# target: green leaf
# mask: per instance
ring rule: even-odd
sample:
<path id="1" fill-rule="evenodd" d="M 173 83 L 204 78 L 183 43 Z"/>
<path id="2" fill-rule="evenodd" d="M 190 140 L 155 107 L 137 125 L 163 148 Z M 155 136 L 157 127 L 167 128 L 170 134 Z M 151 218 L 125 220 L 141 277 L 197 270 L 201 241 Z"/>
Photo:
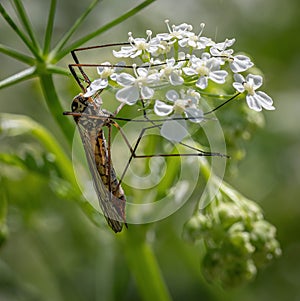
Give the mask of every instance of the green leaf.
<path id="1" fill-rule="evenodd" d="M 48 65 L 47 66 L 47 71 L 48 69 L 49 73 L 53 73 L 67 76 L 70 76 L 70 71 L 68 69 L 60 67 L 55 65 L 50 64 Z"/>
<path id="2" fill-rule="evenodd" d="M 30 50 L 34 56 L 38 59 L 40 59 L 40 56 L 39 49 L 35 48 L 31 42 L 25 34 L 16 24 L 7 13 L 1 3 L 0 4 L 0 12 L 3 17 L 10 26 L 21 39 L 24 43 Z"/>
<path id="3" fill-rule="evenodd" d="M 22 62 L 27 64 L 32 65 L 34 64 L 34 59 L 20 52 L 5 45 L 1 44 L 0 45 L 0 52 L 1 52 L 18 60 Z"/>
<path id="4" fill-rule="evenodd" d="M 94 0 L 89 6 L 83 14 L 77 19 L 73 25 L 65 34 L 60 40 L 59 42 L 52 52 L 52 56 L 55 57 L 57 52 L 61 51 L 61 50 L 71 37 L 78 28 L 81 25 L 88 15 L 93 9 L 100 0 Z M 61 58 L 65 55 L 61 56 L 59 57 Z M 67 54 L 69 52 L 68 50 Z"/>
<path id="5" fill-rule="evenodd" d="M 1 81 L 0 82 L 0 89 L 10 86 L 34 77 L 36 76 L 36 67 L 30 67 L 26 69 L 7 78 Z"/>
<path id="6" fill-rule="evenodd" d="M 15 3 L 17 13 L 19 14 L 19 18 L 23 25 L 30 38 L 33 45 L 36 50 L 39 50 L 39 46 L 33 30 L 29 19 L 25 9 L 21 1 L 19 0 L 14 0 L 14 5 Z"/>
<path id="7" fill-rule="evenodd" d="M 52 0 L 51 3 L 48 18 L 46 30 L 44 41 L 44 46 L 43 51 L 44 55 L 47 54 L 48 54 L 50 48 L 52 36 L 53 30 L 54 21 L 56 5 L 56 0 Z"/>

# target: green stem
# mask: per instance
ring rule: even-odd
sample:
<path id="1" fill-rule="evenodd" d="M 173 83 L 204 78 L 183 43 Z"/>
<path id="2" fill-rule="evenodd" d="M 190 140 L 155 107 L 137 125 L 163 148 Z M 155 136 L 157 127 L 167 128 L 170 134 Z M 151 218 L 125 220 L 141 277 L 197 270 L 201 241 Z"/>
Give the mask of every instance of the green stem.
<path id="1" fill-rule="evenodd" d="M 142 300 L 147 301 L 170 301 L 171 297 L 162 276 L 157 260 L 151 247 L 145 240 L 145 233 L 140 226 L 135 226 L 130 226 L 130 231 L 126 231 L 124 238 L 125 255 L 127 259 L 128 265 L 135 278 L 136 284 L 139 290 Z"/>
<path id="2" fill-rule="evenodd" d="M 141 10 L 156 0 L 147 0 L 142 3 L 131 10 L 100 28 L 93 32 L 76 41 L 69 46 L 64 49 L 60 51 L 58 51 L 61 47 L 56 47 L 53 52 L 55 53 L 57 50 L 58 52 L 55 56 L 56 61 L 60 60 L 62 58 L 73 50 L 79 47 L 83 44 L 95 37 L 117 25 L 119 25 L 125 20 L 134 15 Z"/>
<path id="3" fill-rule="evenodd" d="M 31 130 L 32 135 L 40 142 L 44 145 L 45 149 L 47 149 L 49 152 L 54 154 L 55 156 L 56 163 L 59 168 L 61 174 L 63 178 L 67 180 L 73 186 L 76 191 L 76 192 L 80 192 L 80 190 L 78 186 L 73 172 L 72 163 L 68 157 L 66 155 L 54 137 L 44 128 L 38 124 L 35 124 L 37 125 L 33 128 Z"/>
<path id="4" fill-rule="evenodd" d="M 68 41 L 74 33 L 87 17 L 89 14 L 100 0 L 94 0 L 89 6 L 86 10 L 76 21 L 73 25 L 67 32 L 60 40 L 59 42 L 53 50 L 51 56 L 56 57 L 57 60 L 58 60 L 64 56 L 66 55 L 61 56 L 58 59 L 56 56 L 56 53 L 59 53 L 64 46 Z M 71 51 L 69 51 L 65 54 L 67 54 Z"/>
<path id="5" fill-rule="evenodd" d="M 71 123 L 69 119 L 64 116 L 63 115 L 63 111 L 64 111 L 60 103 L 53 80 L 52 75 L 50 74 L 44 73 L 40 73 L 39 76 L 41 85 L 47 105 L 51 113 L 51 114 L 55 119 L 59 125 L 68 141 L 69 145 L 73 144 L 72 143 L 74 132 L 74 127 Z"/>
<path id="6" fill-rule="evenodd" d="M 50 64 L 47 65 L 47 71 L 48 69 L 49 73 L 53 73 L 62 75 L 66 76 L 70 76 L 70 71 L 68 69 L 54 65 Z"/>
<path id="7" fill-rule="evenodd" d="M 205 158 L 201 158 L 200 170 L 202 175 L 203 175 L 206 181 L 208 181 L 211 175 L 211 167 L 208 162 Z"/>
<path id="8" fill-rule="evenodd" d="M 30 50 L 37 60 L 40 60 L 40 54 L 38 49 L 34 47 L 32 43 L 27 37 L 20 29 L 13 20 L 9 16 L 4 8 L 0 2 L 0 12 L 3 17 L 6 21 L 20 38 L 21 38 L 24 43 Z"/>
<path id="9" fill-rule="evenodd" d="M 27 64 L 32 65 L 35 63 L 35 60 L 32 58 L 14 49 L 2 44 L 0 44 L 0 52 L 5 54 L 15 59 Z"/>
<path id="10" fill-rule="evenodd" d="M 3 182 L 5 181 L 1 180 L 0 179 L 1 187 L 3 187 L 0 191 L 0 246 L 3 244 L 6 239 L 8 234 L 8 230 L 6 222 L 7 210 L 7 200 L 6 191 L 4 190 L 5 186 Z"/>
<path id="11" fill-rule="evenodd" d="M 28 34 L 35 49 L 39 49 L 39 46 L 32 27 L 26 12 L 24 7 L 21 1 L 19 0 L 14 0 L 14 1 L 18 15 L 19 13 L 19 18 L 23 24 L 24 28 L 25 26 L 26 31 Z"/>
<path id="12" fill-rule="evenodd" d="M 56 0 L 51 0 L 51 1 L 48 18 L 45 34 L 43 51 L 44 55 L 48 54 L 48 51 L 49 53 L 52 37 L 53 29 L 55 13 L 56 4 Z"/>

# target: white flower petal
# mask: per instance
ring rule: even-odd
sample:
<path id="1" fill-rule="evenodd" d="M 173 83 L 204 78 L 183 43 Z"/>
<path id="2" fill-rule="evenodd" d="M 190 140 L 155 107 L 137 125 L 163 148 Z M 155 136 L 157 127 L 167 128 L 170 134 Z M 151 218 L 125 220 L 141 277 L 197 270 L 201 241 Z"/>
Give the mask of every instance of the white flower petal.
<path id="1" fill-rule="evenodd" d="M 117 79 L 118 74 L 116 73 L 114 73 L 110 75 L 111 80 L 116 81 Z"/>
<path id="2" fill-rule="evenodd" d="M 253 84 L 253 89 L 255 90 L 259 88 L 263 83 L 263 79 L 262 76 L 258 75 L 248 74 L 246 78 L 247 83 L 248 82 L 252 82 Z"/>
<path id="3" fill-rule="evenodd" d="M 169 77 L 169 80 L 171 84 L 172 85 L 177 86 L 175 85 L 180 85 L 184 82 L 183 78 L 176 73 L 174 72 L 172 72 Z"/>
<path id="4" fill-rule="evenodd" d="M 175 60 L 173 57 L 171 58 L 166 60 L 166 65 L 170 67 L 173 67 L 174 66 L 176 61 Z"/>
<path id="5" fill-rule="evenodd" d="M 211 55 L 215 56 L 219 56 L 222 55 L 222 52 L 213 46 L 210 48 L 210 51 Z"/>
<path id="6" fill-rule="evenodd" d="M 243 84 L 238 82 L 235 82 L 232 84 L 233 86 L 238 92 L 242 93 L 246 90 L 245 89 Z"/>
<path id="7" fill-rule="evenodd" d="M 218 71 L 211 72 L 210 71 L 209 78 L 215 82 L 220 84 L 225 83 L 226 76 L 229 74 L 224 70 L 222 70 Z"/>
<path id="8" fill-rule="evenodd" d="M 108 80 L 106 79 L 98 79 L 94 81 L 90 84 L 90 88 L 94 90 L 98 90 L 106 88 L 108 84 Z"/>
<path id="9" fill-rule="evenodd" d="M 166 97 L 169 101 L 174 102 L 179 99 L 179 94 L 174 90 L 170 90 L 166 93 Z"/>
<path id="10" fill-rule="evenodd" d="M 152 84 L 158 82 L 160 78 L 159 75 L 159 73 L 154 73 L 147 76 L 147 82 L 148 84 Z"/>
<path id="11" fill-rule="evenodd" d="M 148 70 L 145 68 L 137 68 L 136 70 L 138 75 L 142 77 L 147 77 L 148 73 Z"/>
<path id="12" fill-rule="evenodd" d="M 173 110 L 173 106 L 172 105 L 168 105 L 163 102 L 159 100 L 156 100 L 154 107 L 154 111 L 156 115 L 161 116 L 166 116 L 170 114 Z"/>
<path id="13" fill-rule="evenodd" d="M 244 77 L 240 74 L 234 74 L 234 80 L 237 82 L 242 84 L 246 81 Z"/>
<path id="14" fill-rule="evenodd" d="M 255 96 L 256 94 L 252 95 L 247 95 L 246 97 L 246 101 L 250 109 L 254 109 L 253 110 L 258 112 L 262 110 L 262 107 L 259 102 Z"/>
<path id="15" fill-rule="evenodd" d="M 220 50 L 224 50 L 229 47 L 233 45 L 235 43 L 235 39 L 234 38 L 232 39 L 227 39 L 223 42 L 217 43 L 214 45 L 214 47 Z"/>
<path id="16" fill-rule="evenodd" d="M 275 110 L 275 107 L 273 106 L 273 102 L 272 98 L 265 93 L 261 91 L 257 91 L 259 92 L 256 92 L 257 98 L 263 108 L 267 110 Z"/>
<path id="17" fill-rule="evenodd" d="M 174 120 L 170 119 L 170 120 L 164 122 L 161 128 L 161 135 L 165 138 L 171 141 L 176 142 L 180 142 L 189 134 L 186 128 L 186 124 L 185 120 Z M 179 115 L 172 115 L 175 117 L 182 117 Z"/>
<path id="18" fill-rule="evenodd" d="M 188 108 L 184 110 L 186 111 L 185 112 L 187 116 L 187 117 L 191 118 L 189 120 L 192 122 L 199 123 L 203 121 L 204 119 L 203 115 L 203 111 L 199 109 L 192 108 Z"/>
<path id="19" fill-rule="evenodd" d="M 118 75 L 117 74 L 116 80 L 120 85 L 124 86 L 124 87 L 133 85 L 134 84 L 136 79 L 130 74 L 126 73 L 122 73 Z"/>
<path id="20" fill-rule="evenodd" d="M 97 73 L 101 75 L 105 69 L 105 68 L 109 68 L 111 67 L 111 63 L 109 62 L 108 62 L 101 63 L 101 66 L 97 67 Z"/>
<path id="21" fill-rule="evenodd" d="M 142 50 L 135 50 L 137 51 L 133 53 L 129 56 L 132 58 L 134 58 L 142 54 Z"/>
<path id="22" fill-rule="evenodd" d="M 89 97 L 93 95 L 98 91 L 96 90 L 90 89 L 88 86 L 86 93 L 83 94 L 84 97 Z"/>
<path id="23" fill-rule="evenodd" d="M 113 55 L 118 58 L 127 57 L 129 57 L 134 51 L 132 47 L 133 46 L 124 46 L 126 47 L 122 47 L 120 51 L 117 51 L 113 50 Z"/>
<path id="24" fill-rule="evenodd" d="M 234 73 L 243 72 L 250 68 L 254 65 L 248 57 L 244 55 L 238 55 L 234 56 L 234 61 L 230 63 L 230 67 L 231 69 Z"/>
<path id="25" fill-rule="evenodd" d="M 206 52 L 204 52 L 201 56 L 201 60 L 199 61 L 203 60 L 207 60 L 211 58 L 211 57 L 210 53 Z"/>
<path id="26" fill-rule="evenodd" d="M 197 72 L 192 68 L 188 67 L 184 67 L 183 70 L 183 71 L 186 75 L 191 76 L 197 74 Z"/>
<path id="27" fill-rule="evenodd" d="M 205 89 L 207 87 L 208 83 L 208 78 L 204 76 L 201 76 L 198 80 L 196 84 L 196 86 L 200 88 L 201 89 Z"/>
<path id="28" fill-rule="evenodd" d="M 143 99 L 151 99 L 154 93 L 154 90 L 153 89 L 146 86 L 142 86 L 141 89 L 141 95 Z"/>
<path id="29" fill-rule="evenodd" d="M 133 86 L 128 86 L 117 91 L 116 96 L 117 100 L 118 100 L 121 102 L 123 102 L 129 105 L 132 105 L 136 103 L 139 98 L 139 91 L 137 87 Z"/>

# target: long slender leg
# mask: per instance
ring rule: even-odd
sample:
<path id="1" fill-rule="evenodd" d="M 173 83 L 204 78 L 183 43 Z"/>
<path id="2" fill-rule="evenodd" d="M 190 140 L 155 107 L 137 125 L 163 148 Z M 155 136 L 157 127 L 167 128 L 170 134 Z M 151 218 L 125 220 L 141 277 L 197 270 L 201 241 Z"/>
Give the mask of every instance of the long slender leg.
<path id="1" fill-rule="evenodd" d="M 87 91 L 86 90 L 86 89 L 82 84 L 82 83 L 81 79 L 80 79 L 75 71 L 74 66 L 74 64 L 69 64 L 69 69 L 72 75 L 73 76 L 77 83 L 80 87 L 83 92 Z"/>
<path id="2" fill-rule="evenodd" d="M 78 52 L 101 48 L 117 46 L 127 45 L 131 44 L 128 42 L 124 42 L 126 43 L 115 43 L 100 45 L 85 47 L 75 49 L 71 51 L 71 55 L 75 63 L 76 64 L 69 64 L 69 68 L 71 72 L 71 73 L 82 90 L 85 92 L 85 89 L 76 73 L 74 68 L 77 67 L 83 77 L 84 81 L 89 84 L 91 83 L 90 79 L 89 78 L 83 69 L 84 65 L 85 64 L 80 64 L 78 57 L 76 54 Z"/>
<path id="3" fill-rule="evenodd" d="M 79 63 L 79 61 L 74 52 L 76 50 L 74 50 L 71 52 L 75 62 L 77 62 L 68 65 L 70 71 L 72 75 L 84 93 L 85 91 L 86 93 L 86 89 L 82 83 L 82 81 L 86 82 L 87 84 L 87 86 L 91 84 L 91 81 L 86 73 L 83 69 L 84 67 L 88 68 L 103 67 L 107 67 L 107 65 L 99 64 L 83 64 Z M 133 69 L 133 66 L 131 65 L 124 65 L 126 66 L 122 66 L 122 68 Z M 82 78 L 80 78 L 77 74 L 75 70 L 75 68 L 77 68 L 82 76 Z M 112 67 L 119 67 L 121 66 L 115 65 L 109 65 Z"/>
<path id="4" fill-rule="evenodd" d="M 177 142 L 181 145 L 192 150 L 194 150 L 203 154 L 203 156 L 210 156 L 213 154 L 210 152 L 206 152 L 198 149 L 194 147 L 182 142 Z M 146 120 L 150 122 L 154 125 L 155 125 L 155 122 L 152 120 L 148 118 L 145 108 L 145 105 L 143 99 L 140 99 L 141 103 L 142 103 L 143 111 L 143 115 Z M 157 125 L 158 128 L 161 129 L 161 125 Z M 221 156 L 228 157 L 228 156 L 220 154 L 219 155 Z M 214 111 L 213 109 L 212 111 L 211 111 L 205 114 L 208 114 Z M 182 119 L 185 120 L 185 118 Z M 232 98 L 229 100 L 230 101 Z M 217 154 L 216 152 L 215 154 Z"/>
<path id="5" fill-rule="evenodd" d="M 107 161 L 108 178 L 108 185 L 110 193 L 112 190 L 111 183 L 111 170 L 112 166 L 111 162 L 111 126 L 112 125 L 108 124 L 108 134 L 107 149 L 108 157 L 107 155 L 108 163 Z M 111 193 L 110 194 L 111 197 Z"/>
<path id="6" fill-rule="evenodd" d="M 225 155 L 220 153 L 210 152 L 206 152 L 197 148 L 193 147 L 181 142 L 177 144 L 179 144 L 190 149 L 194 150 L 196 152 L 190 153 L 165 154 L 161 153 L 157 154 L 137 155 L 136 152 L 141 141 L 146 131 L 155 128 L 161 128 L 161 124 L 155 124 L 151 126 L 143 128 L 140 133 L 134 145 L 132 147 L 121 127 L 114 121 L 112 121 L 112 125 L 115 126 L 120 133 L 125 143 L 129 149 L 131 154 L 121 175 L 119 179 L 119 183 L 118 186 L 121 185 L 121 184 L 130 165 L 130 164 L 134 158 L 140 158 L 163 157 L 176 157 L 199 156 L 210 156 L 229 157 Z M 151 122 L 150 118 L 148 122 Z"/>

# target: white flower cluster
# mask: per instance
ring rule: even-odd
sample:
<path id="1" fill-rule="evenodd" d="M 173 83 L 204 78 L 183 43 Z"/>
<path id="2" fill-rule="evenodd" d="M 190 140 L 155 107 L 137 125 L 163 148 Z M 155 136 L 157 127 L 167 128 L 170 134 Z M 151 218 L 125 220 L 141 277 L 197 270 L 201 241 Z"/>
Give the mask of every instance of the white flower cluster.
<path id="1" fill-rule="evenodd" d="M 236 39 L 227 39 L 219 44 L 208 38 L 201 35 L 205 24 L 200 24 L 200 34 L 194 34 L 192 26 L 186 23 L 170 26 L 166 19 L 168 33 L 161 33 L 153 37 L 150 30 L 146 30 L 147 38 L 134 38 L 130 31 L 129 36 L 129 43 L 118 51 L 113 50 L 113 54 L 116 58 L 141 59 L 141 64 L 132 63 L 131 69 L 126 67 L 129 72 L 121 72 L 122 63 L 112 65 L 108 62 L 103 63 L 98 69 L 99 78 L 93 81 L 87 90 L 85 96 L 91 96 L 99 91 L 104 89 L 110 85 L 115 89 L 117 86 L 116 99 L 121 102 L 130 105 L 136 104 L 138 100 L 143 100 L 148 103 L 150 108 L 152 103 L 154 113 L 160 116 L 184 116 L 195 122 L 201 122 L 203 118 L 203 113 L 199 106 L 202 91 L 207 93 L 210 81 L 219 84 L 227 84 L 227 78 L 234 78 L 232 85 L 238 94 L 244 93 L 249 107 L 257 112 L 263 109 L 274 110 L 272 99 L 266 93 L 257 90 L 262 84 L 262 76 L 249 74 L 245 77 L 241 74 L 253 66 L 249 57 L 239 54 L 235 55 L 234 50 L 230 48 L 234 43 Z M 162 86 L 170 88 L 162 98 L 161 94 Z M 159 97 L 155 95 L 156 90 L 160 91 Z"/>

